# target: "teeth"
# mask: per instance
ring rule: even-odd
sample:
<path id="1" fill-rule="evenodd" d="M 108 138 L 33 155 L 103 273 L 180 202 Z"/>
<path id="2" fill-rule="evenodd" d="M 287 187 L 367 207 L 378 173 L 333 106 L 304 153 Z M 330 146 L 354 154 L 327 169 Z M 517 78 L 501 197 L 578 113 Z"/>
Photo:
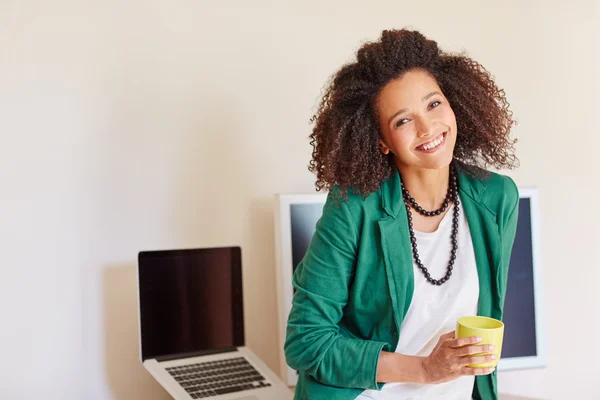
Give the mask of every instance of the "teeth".
<path id="1" fill-rule="evenodd" d="M 423 149 L 428 150 L 437 147 L 443 140 L 443 135 L 439 135 L 441 136 L 436 140 L 434 142 L 427 144 L 429 145 L 422 146 Z"/>

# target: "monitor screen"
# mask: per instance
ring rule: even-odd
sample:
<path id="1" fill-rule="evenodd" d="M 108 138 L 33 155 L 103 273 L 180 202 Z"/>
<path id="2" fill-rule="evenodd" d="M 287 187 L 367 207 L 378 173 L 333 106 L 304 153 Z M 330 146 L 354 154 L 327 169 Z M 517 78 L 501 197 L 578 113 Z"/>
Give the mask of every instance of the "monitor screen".
<path id="1" fill-rule="evenodd" d="M 520 189 L 519 215 L 516 236 L 510 263 L 503 321 L 505 322 L 505 333 L 499 370 L 536 367 L 543 366 L 544 361 L 540 355 L 540 346 L 541 336 L 539 331 L 540 317 L 535 311 L 541 307 L 537 302 L 540 296 L 539 276 L 537 278 L 536 258 L 539 254 L 536 249 L 539 232 L 536 227 L 537 207 L 537 191 L 533 189 Z M 283 299 L 285 306 L 283 322 L 287 320 L 291 306 L 291 298 L 293 291 L 291 284 L 291 277 L 296 267 L 302 259 L 309 245 L 326 199 L 326 194 L 316 194 L 314 195 L 294 195 L 280 196 L 279 201 L 278 226 L 280 253 L 281 283 L 284 287 L 281 293 L 288 299 Z M 296 374 L 288 371 L 288 384 L 292 384 Z"/>
<path id="2" fill-rule="evenodd" d="M 520 198 L 518 225 L 510 262 L 508 280 L 503 319 L 505 330 L 502 349 L 502 358 L 507 359 L 516 357 L 537 356 L 535 313 L 534 276 L 532 233 L 531 212 L 531 198 Z"/>
<path id="3" fill-rule="evenodd" d="M 138 263 L 141 348 L 142 360 L 208 353 L 244 345 L 241 262 L 241 252 L 239 247 L 139 252 Z"/>

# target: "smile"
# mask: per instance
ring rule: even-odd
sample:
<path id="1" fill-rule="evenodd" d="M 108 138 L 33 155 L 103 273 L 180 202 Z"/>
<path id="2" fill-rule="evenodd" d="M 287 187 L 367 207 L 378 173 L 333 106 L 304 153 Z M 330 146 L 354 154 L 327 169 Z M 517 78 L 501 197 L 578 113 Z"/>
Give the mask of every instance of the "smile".
<path id="1" fill-rule="evenodd" d="M 441 148 L 444 145 L 446 136 L 447 136 L 447 132 L 443 132 L 443 133 L 439 135 L 435 138 L 434 139 L 415 148 L 417 151 L 429 153 L 434 152 Z"/>

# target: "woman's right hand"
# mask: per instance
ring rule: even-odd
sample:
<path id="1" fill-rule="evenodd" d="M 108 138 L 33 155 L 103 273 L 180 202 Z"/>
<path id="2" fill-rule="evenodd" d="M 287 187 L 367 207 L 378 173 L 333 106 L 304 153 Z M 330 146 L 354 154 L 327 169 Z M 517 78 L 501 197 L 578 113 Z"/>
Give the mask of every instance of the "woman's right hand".
<path id="1" fill-rule="evenodd" d="M 450 332 L 441 336 L 436 346 L 430 355 L 423 360 L 423 367 L 425 374 L 425 379 L 427 383 L 441 383 L 453 380 L 461 376 L 472 375 L 487 375 L 493 372 L 495 368 L 473 368 L 467 367 L 467 365 L 494 361 L 497 356 L 493 355 L 473 356 L 476 354 L 488 352 L 493 350 L 493 346 L 487 345 L 476 345 L 481 340 L 476 337 L 470 337 L 455 339 L 455 332 Z"/>

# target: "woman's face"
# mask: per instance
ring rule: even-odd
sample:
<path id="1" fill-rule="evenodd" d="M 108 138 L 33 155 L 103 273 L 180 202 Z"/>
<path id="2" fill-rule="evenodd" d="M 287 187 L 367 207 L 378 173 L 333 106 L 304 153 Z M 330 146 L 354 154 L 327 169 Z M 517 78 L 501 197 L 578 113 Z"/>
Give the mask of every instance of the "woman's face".
<path id="1" fill-rule="evenodd" d="M 422 70 L 412 70 L 407 72 L 400 78 L 389 83 L 383 88 L 378 97 L 377 105 L 379 113 L 379 124 L 382 135 L 380 142 L 380 149 L 385 154 L 392 153 L 396 164 L 399 168 L 413 168 L 436 169 L 447 167 L 451 162 L 456 141 L 457 129 L 455 115 L 448 102 L 434 78 Z"/>

